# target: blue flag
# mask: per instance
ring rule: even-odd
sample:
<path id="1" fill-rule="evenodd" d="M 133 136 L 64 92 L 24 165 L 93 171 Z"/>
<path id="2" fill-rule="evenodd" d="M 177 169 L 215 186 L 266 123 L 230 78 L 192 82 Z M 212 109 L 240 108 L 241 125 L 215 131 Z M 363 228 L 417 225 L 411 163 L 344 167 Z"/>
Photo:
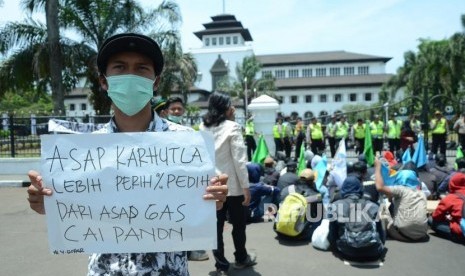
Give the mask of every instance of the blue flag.
<path id="1" fill-rule="evenodd" d="M 423 135 L 419 135 L 417 147 L 412 158 L 412 161 L 416 164 L 417 168 L 421 167 L 426 164 L 427 164 L 427 155 L 426 150 L 424 144 L 424 139 Z"/>
<path id="2" fill-rule="evenodd" d="M 391 174 L 391 170 L 387 161 L 385 161 L 381 163 L 381 175 L 386 186 L 391 186 L 395 184 L 395 181 L 397 172 Z"/>
<path id="3" fill-rule="evenodd" d="M 410 148 L 409 146 L 403 154 L 402 157 L 402 163 L 404 164 L 410 161 L 412 161 L 411 153 Z"/>
<path id="4" fill-rule="evenodd" d="M 323 156 L 319 162 L 316 165 L 314 169 L 314 170 L 316 173 L 316 179 L 315 183 L 316 189 L 320 192 L 321 192 L 321 188 L 323 183 L 324 177 L 326 173 L 327 167 L 327 160 L 326 155 L 323 155 Z"/>

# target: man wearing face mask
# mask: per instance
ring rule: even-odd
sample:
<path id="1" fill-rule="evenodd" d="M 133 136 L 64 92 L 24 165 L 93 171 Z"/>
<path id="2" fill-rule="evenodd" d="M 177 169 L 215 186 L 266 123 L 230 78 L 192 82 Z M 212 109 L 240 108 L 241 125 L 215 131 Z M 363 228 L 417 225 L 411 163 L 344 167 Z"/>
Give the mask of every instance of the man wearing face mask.
<path id="1" fill-rule="evenodd" d="M 183 125 L 182 124 L 182 122 L 183 116 L 185 112 L 185 108 L 183 100 L 179 97 L 170 97 L 166 103 L 167 117 L 168 120 L 174 123 Z"/>
<path id="2" fill-rule="evenodd" d="M 179 131 L 192 131 L 192 129 L 175 124 L 159 117 L 152 109 L 150 101 L 158 85 L 164 64 L 162 53 L 157 43 L 152 39 L 146 36 L 132 33 L 123 33 L 108 38 L 99 49 L 97 60 L 100 84 L 111 99 L 114 115 L 109 122 L 97 133 Z M 92 254 L 89 259 L 88 270 L 88 275 L 189 275 L 186 252 L 159 252 L 155 253 L 124 253 Z M 30 208 L 40 214 L 45 214 L 44 197 L 52 195 L 52 189 L 46 187 L 39 172 L 31 171 L 28 174 L 31 184 L 27 189 Z M 221 175 L 210 180 L 211 186 L 207 187 L 203 199 L 217 200 L 217 209 L 221 209 L 227 193 L 226 175 Z"/>

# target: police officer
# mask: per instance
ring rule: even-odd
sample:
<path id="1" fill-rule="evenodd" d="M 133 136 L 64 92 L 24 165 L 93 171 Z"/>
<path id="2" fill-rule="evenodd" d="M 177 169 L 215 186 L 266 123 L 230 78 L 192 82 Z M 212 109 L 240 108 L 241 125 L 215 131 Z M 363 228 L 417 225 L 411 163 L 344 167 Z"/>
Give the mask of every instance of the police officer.
<path id="1" fill-rule="evenodd" d="M 386 128 L 389 146 L 390 151 L 395 155 L 396 153 L 400 148 L 400 140 L 402 121 L 397 119 L 396 120 L 397 113 L 393 113 L 395 114 L 391 115 L 390 119 L 387 123 L 387 127 Z"/>
<path id="2" fill-rule="evenodd" d="M 301 147 L 303 143 L 305 140 L 306 135 L 305 134 L 305 127 L 301 117 L 298 117 L 296 123 L 295 129 L 294 130 L 294 134 L 296 141 L 295 153 L 295 157 L 294 160 L 297 161 L 297 160 L 300 156 Z"/>
<path id="3" fill-rule="evenodd" d="M 308 126 L 307 131 L 307 142 L 310 146 L 313 153 L 317 155 L 321 155 L 325 148 L 323 132 L 322 126 L 320 122 L 318 122 L 316 117 L 312 117 L 311 122 Z"/>
<path id="4" fill-rule="evenodd" d="M 364 147 L 366 131 L 366 127 L 363 121 L 363 119 L 359 118 L 358 117 L 356 125 L 355 123 L 352 129 L 353 129 L 353 135 L 356 147 L 355 146 L 355 151 L 358 155 L 364 152 Z"/>
<path id="5" fill-rule="evenodd" d="M 374 115 L 373 121 L 370 124 L 370 130 L 372 138 L 373 151 L 374 155 L 377 152 L 381 153 L 383 149 L 384 122 L 383 124 L 383 122 L 379 120 L 379 115 Z"/>
<path id="6" fill-rule="evenodd" d="M 335 132 L 336 146 L 339 146 L 340 141 L 343 139 L 345 139 L 345 145 L 347 148 L 347 140 L 350 128 L 349 124 L 346 120 L 346 118 L 345 116 L 341 116 L 339 122 L 336 123 Z"/>
<path id="7" fill-rule="evenodd" d="M 282 118 L 277 118 L 273 127 L 273 136 L 275 144 L 275 156 L 278 156 L 278 151 L 283 151 L 283 143 L 282 132 L 283 134 L 282 127 L 282 122 L 283 122 Z"/>
<path id="8" fill-rule="evenodd" d="M 334 157 L 335 155 L 336 150 L 335 146 L 336 142 L 335 138 L 335 134 L 337 119 L 335 115 L 331 116 L 331 120 L 330 123 L 327 124 L 325 131 L 325 136 L 327 137 L 329 146 L 330 147 L 331 157 Z"/>
<path id="9" fill-rule="evenodd" d="M 437 154 L 438 148 L 440 148 L 440 153 L 444 155 L 444 157 L 446 153 L 446 149 L 447 127 L 447 122 L 440 111 L 435 111 L 434 116 L 430 123 L 430 127 L 432 131 L 432 152 L 433 154 Z"/>
<path id="10" fill-rule="evenodd" d="M 245 142 L 247 147 L 247 151 L 248 161 L 252 160 L 253 153 L 255 152 L 257 146 L 254 138 L 255 132 L 254 123 L 253 118 L 254 120 L 254 116 L 250 115 L 246 121 L 245 128 Z"/>

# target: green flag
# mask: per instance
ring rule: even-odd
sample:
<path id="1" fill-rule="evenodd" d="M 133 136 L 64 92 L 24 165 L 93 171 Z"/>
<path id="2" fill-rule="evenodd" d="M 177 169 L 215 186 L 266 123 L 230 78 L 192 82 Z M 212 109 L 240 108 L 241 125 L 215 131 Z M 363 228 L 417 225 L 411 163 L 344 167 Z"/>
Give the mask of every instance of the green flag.
<path id="1" fill-rule="evenodd" d="M 264 163 L 265 158 L 269 155 L 268 147 L 267 146 L 264 138 L 263 135 L 260 135 L 260 136 L 257 149 L 255 151 L 252 160 L 253 163 L 261 164 L 265 164 Z"/>
<path id="2" fill-rule="evenodd" d="M 300 175 L 301 171 L 304 171 L 302 170 L 306 169 L 306 161 L 304 155 L 305 157 L 305 148 L 304 143 L 302 143 L 300 152 L 299 156 L 298 165 L 298 170 L 297 175 Z"/>
<path id="3" fill-rule="evenodd" d="M 458 146 L 456 154 L 456 159 L 461 158 L 465 157 L 464 156 L 461 146 Z"/>
<path id="4" fill-rule="evenodd" d="M 368 166 L 370 166 L 370 167 L 374 165 L 374 157 L 372 141 L 371 137 L 371 133 L 370 128 L 369 121 L 366 121 L 365 126 L 365 134 L 364 147 L 364 151 L 363 153 L 365 156 L 366 161 Z"/>

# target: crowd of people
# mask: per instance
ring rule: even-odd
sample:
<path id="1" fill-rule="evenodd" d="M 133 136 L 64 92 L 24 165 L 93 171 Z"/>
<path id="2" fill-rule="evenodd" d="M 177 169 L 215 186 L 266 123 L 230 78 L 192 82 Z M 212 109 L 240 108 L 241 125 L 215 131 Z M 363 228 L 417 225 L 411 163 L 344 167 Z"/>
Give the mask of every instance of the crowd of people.
<path id="1" fill-rule="evenodd" d="M 418 169 L 413 162 L 403 162 L 398 153 L 415 145 L 422 127 L 416 118 L 402 122 L 393 117 L 384 125 L 377 115 L 368 123 L 359 120 L 351 127 L 344 116 L 332 117 L 330 123 L 324 126 L 314 117 L 307 127 L 299 117 L 294 128 L 289 117 L 277 118 L 273 130 L 276 152 L 258 163 L 250 162 L 255 149 L 253 115 L 247 118 L 244 135 L 242 127 L 235 121 L 235 109 L 228 94 L 214 92 L 209 97 L 208 108 L 199 129 L 213 133 L 217 174 L 206 189 L 204 199 L 216 200 L 217 242 L 218 246 L 214 251 L 216 275 L 227 275 L 230 265 L 224 250 L 223 231 L 226 221 L 231 223 L 235 250 L 233 268 L 242 269 L 257 264 L 257 255 L 246 250 L 246 223 L 259 222 L 265 217 L 274 217 L 273 227 L 279 238 L 294 240 L 318 240 L 327 241 L 328 246 L 313 244 L 320 249 L 331 249 L 345 258 L 360 261 L 383 259 L 386 237 L 403 241 L 420 242 L 428 240 L 428 225 L 439 235 L 455 242 L 464 242 L 464 231 L 461 225 L 465 187 L 465 158 L 456 159 L 456 168 L 450 167 L 445 158 L 445 141 L 447 134 L 447 122 L 439 111 L 431 122 L 434 160 Z M 150 38 L 139 34 L 127 33 L 109 37 L 98 51 L 97 61 L 101 86 L 111 99 L 114 115 L 110 121 L 99 133 L 136 132 L 187 131 L 194 131 L 182 125 L 185 105 L 181 98 L 153 98 L 164 64 L 163 56 L 157 43 Z M 206 260 L 209 254 L 204 251 L 184 252 L 122 253 L 95 253 L 89 258 L 88 275 L 189 275 L 187 260 Z M 358 162 L 347 162 L 344 177 L 337 180 L 331 172 L 336 167 L 326 166 L 325 148 L 328 140 L 331 157 L 335 157 L 337 144 L 350 138 L 354 138 L 356 151 L 360 154 Z M 39 172 L 29 171 L 31 183 L 27 191 L 30 208 L 41 214 L 45 214 L 44 197 L 52 195 L 52 190 L 46 187 Z M 373 167 L 368 167 L 364 153 L 366 127 L 370 128 L 373 150 L 383 157 L 375 160 Z M 426 208 L 427 197 L 441 198 L 437 208 L 429 217 Z M 461 142 L 465 142 L 465 120 L 453 125 L 460 135 Z M 388 183 L 382 169 L 386 166 L 394 179 L 394 183 Z M 306 149 L 303 160 L 299 160 L 302 148 Z M 385 135 L 389 143 L 389 149 L 384 148 Z M 292 148 L 295 143 L 295 157 L 291 158 Z M 353 213 L 363 212 L 361 220 Z M 304 160 L 305 168 L 299 166 Z"/>

